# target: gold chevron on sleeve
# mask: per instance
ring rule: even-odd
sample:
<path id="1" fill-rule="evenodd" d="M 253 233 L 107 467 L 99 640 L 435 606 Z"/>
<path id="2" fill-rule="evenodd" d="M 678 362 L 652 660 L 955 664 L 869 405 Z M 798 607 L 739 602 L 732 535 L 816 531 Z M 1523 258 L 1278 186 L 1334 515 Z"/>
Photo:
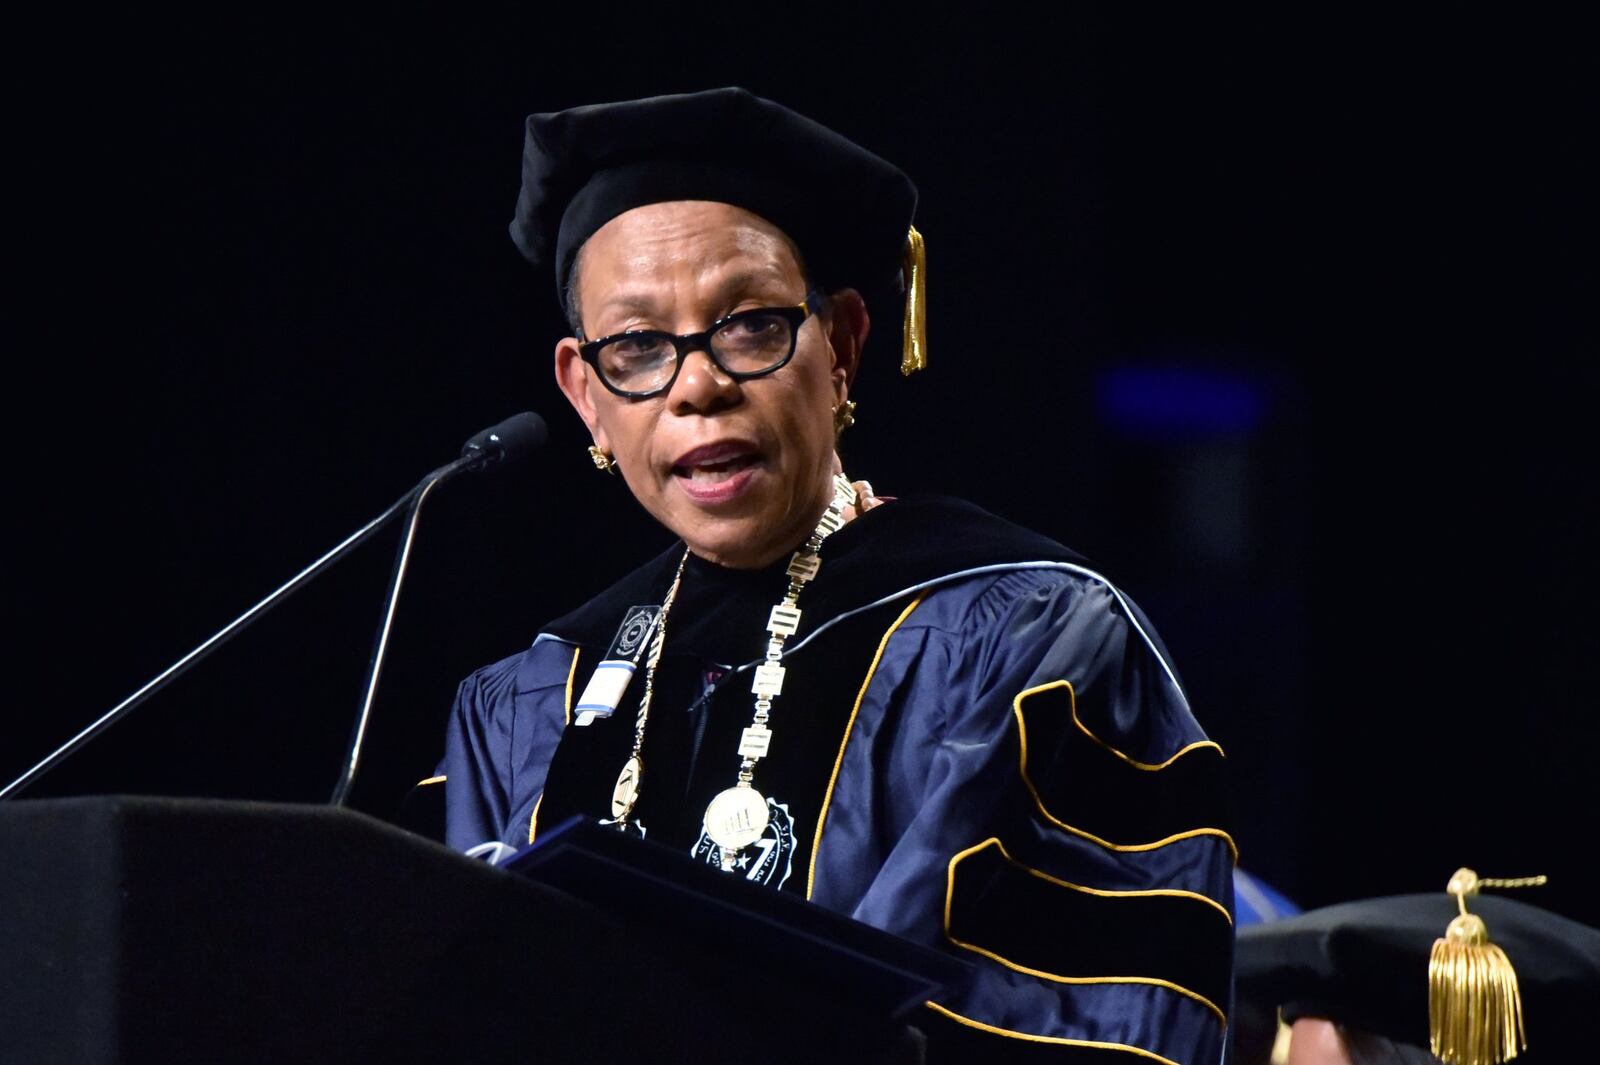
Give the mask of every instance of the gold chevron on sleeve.
<path id="1" fill-rule="evenodd" d="M 1062 888 L 1102 897 L 1176 897 L 1190 899 L 1212 907 L 1232 926 L 1234 920 L 1223 905 L 1203 894 L 1180 889 L 1109 890 L 1075 884 L 1018 862 L 997 837 L 992 837 L 954 855 L 947 866 L 947 885 L 943 916 L 943 935 L 954 945 L 988 958 L 1012 970 L 1058 983 L 1078 985 L 1101 984 L 1141 984 L 1165 988 L 1196 1001 L 1212 1012 L 1226 1031 L 1227 1014 L 1209 998 L 1179 984 L 1157 977 L 1123 976 L 1070 977 L 1027 966 L 1007 958 L 994 951 L 957 938 L 951 931 L 951 914 L 954 896 L 956 869 L 961 861 L 992 846 L 996 848 L 1003 859 L 1012 866 L 1037 878 Z"/>
<path id="2" fill-rule="evenodd" d="M 1023 701 L 1030 696 L 1063 687 L 1067 692 L 1073 722 L 1088 738 L 1129 764 L 1144 770 L 1154 771 L 1168 767 L 1188 752 L 1204 747 L 1212 747 L 1222 754 L 1220 746 L 1211 741 L 1200 741 L 1186 746 L 1159 765 L 1138 762 L 1100 740 L 1080 720 L 1077 713 L 1075 689 L 1069 681 L 1058 680 L 1021 691 L 1013 701 L 1013 714 L 1017 724 L 1019 743 L 1019 773 L 1040 814 L 1055 827 L 1107 849 L 1118 852 L 1138 852 L 1154 850 L 1185 839 L 1207 836 L 1214 836 L 1224 840 L 1236 865 L 1239 856 L 1238 847 L 1227 830 L 1215 827 L 1200 827 L 1169 835 L 1151 842 L 1127 844 L 1115 843 L 1062 820 L 1048 809 L 1028 771 L 1027 727 L 1023 710 Z"/>
<path id="3" fill-rule="evenodd" d="M 1072 722 L 1086 737 L 1124 762 L 1141 770 L 1154 772 L 1166 769 L 1183 756 L 1197 749 L 1214 748 L 1220 756 L 1227 757 L 1219 744 L 1210 740 L 1196 741 L 1185 746 L 1160 763 L 1148 763 L 1135 759 L 1097 736 L 1082 720 L 1078 712 L 1075 688 L 1068 680 L 1058 680 L 1025 690 L 1017 696 L 1014 704 L 1020 712 L 1021 701 L 1031 695 L 1058 688 L 1065 688 L 1068 694 Z"/>
<path id="4" fill-rule="evenodd" d="M 953 889 L 955 868 L 959 862 L 993 845 L 1009 864 L 1037 878 L 1060 887 L 1087 894 L 1103 897 L 1176 897 L 1190 899 L 1211 907 L 1231 925 L 1234 920 L 1222 904 L 1204 894 L 1183 889 L 1140 889 L 1122 890 L 1094 888 L 1073 883 L 1028 866 L 1018 861 L 1012 856 L 998 837 L 991 837 L 956 854 L 948 864 L 949 884 Z M 947 890 L 946 911 L 946 924 L 948 928 L 950 894 Z"/>

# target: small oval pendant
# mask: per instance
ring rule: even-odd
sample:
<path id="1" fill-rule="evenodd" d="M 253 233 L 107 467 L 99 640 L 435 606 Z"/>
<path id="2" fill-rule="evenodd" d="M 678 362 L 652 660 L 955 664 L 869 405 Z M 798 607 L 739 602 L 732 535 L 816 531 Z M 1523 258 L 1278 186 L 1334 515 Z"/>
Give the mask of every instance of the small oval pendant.
<path id="1" fill-rule="evenodd" d="M 612 817 L 617 820 L 625 819 L 632 809 L 640 793 L 643 767 L 641 758 L 632 755 L 620 773 L 615 786 L 611 802 Z"/>
<path id="2" fill-rule="evenodd" d="M 724 850 L 737 850 L 758 840 L 767 827 L 770 816 L 766 800 L 758 791 L 746 785 L 739 785 L 723 791 L 716 795 L 707 807 L 703 822 L 707 837 Z"/>

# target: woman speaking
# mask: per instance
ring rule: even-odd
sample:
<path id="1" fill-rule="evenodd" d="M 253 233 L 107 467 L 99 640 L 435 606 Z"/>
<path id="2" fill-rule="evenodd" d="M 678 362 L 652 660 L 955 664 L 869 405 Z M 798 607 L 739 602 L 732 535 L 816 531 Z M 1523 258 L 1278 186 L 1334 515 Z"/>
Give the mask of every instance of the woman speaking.
<path id="1" fill-rule="evenodd" d="M 854 420 L 853 384 L 871 325 L 865 296 L 905 287 L 906 373 L 922 365 L 922 238 L 911 225 L 917 192 L 900 170 L 822 126 L 738 89 L 585 107 L 529 117 L 514 242 L 555 284 L 573 334 L 555 345 L 556 381 L 592 436 L 597 476 L 614 475 L 680 543 L 542 630 L 524 653 L 480 670 L 460 686 L 445 759 L 448 842 L 463 850 L 490 840 L 525 846 L 545 827 L 579 814 L 673 847 L 722 869 L 976 963 L 972 985 L 925 1010 L 931 1060 L 1047 1054 L 1196 1063 L 1220 1060 L 1231 993 L 1231 842 L 1218 812 L 1221 751 L 1199 730 L 1155 631 L 1131 602 L 1069 549 L 954 499 L 886 499 L 842 467 L 835 445 Z"/>

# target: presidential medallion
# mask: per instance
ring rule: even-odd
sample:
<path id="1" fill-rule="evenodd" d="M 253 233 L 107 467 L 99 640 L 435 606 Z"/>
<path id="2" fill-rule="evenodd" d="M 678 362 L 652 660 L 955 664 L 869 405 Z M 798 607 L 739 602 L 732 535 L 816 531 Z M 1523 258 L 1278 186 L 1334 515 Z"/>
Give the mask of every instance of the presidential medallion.
<path id="1" fill-rule="evenodd" d="M 769 815 L 766 799 L 758 792 L 747 785 L 741 784 L 718 793 L 707 807 L 704 818 L 704 827 L 707 837 L 726 852 L 737 851 L 759 839 L 767 827 Z"/>
<path id="2" fill-rule="evenodd" d="M 794 863 L 796 830 L 787 805 L 768 798 L 767 803 L 769 820 L 761 837 L 737 851 L 726 851 L 711 840 L 703 829 L 690 853 L 694 859 L 739 876 L 754 883 L 781 889 L 790 877 Z"/>

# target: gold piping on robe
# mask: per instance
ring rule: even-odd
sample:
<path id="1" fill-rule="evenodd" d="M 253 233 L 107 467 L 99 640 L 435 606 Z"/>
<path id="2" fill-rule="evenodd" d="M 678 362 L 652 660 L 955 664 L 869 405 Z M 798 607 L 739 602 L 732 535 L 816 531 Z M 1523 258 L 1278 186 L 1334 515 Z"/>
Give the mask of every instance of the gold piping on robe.
<path id="1" fill-rule="evenodd" d="M 565 689 L 565 725 L 570 725 L 572 721 L 572 712 L 574 681 L 581 652 L 581 648 L 575 646 Z"/>
<path id="2" fill-rule="evenodd" d="M 881 640 L 867 671 L 849 716 L 819 812 L 808 868 L 806 891 L 806 898 L 811 898 L 814 882 L 816 862 L 822 835 L 836 782 L 841 769 L 843 759 L 859 709 L 890 638 L 923 600 L 928 592 L 924 591 L 915 597 L 888 628 Z"/>
<path id="3" fill-rule="evenodd" d="M 528 843 L 531 844 L 535 841 L 537 830 L 537 818 L 543 795 L 542 790 L 540 795 L 536 801 L 530 817 Z"/>
<path id="4" fill-rule="evenodd" d="M 573 654 L 565 687 L 564 706 L 564 724 L 570 726 L 572 718 L 574 683 L 582 647 L 574 647 Z M 542 790 L 530 816 L 528 840 L 530 844 L 534 842 L 537 830 L 537 818 L 543 795 Z"/>
<path id="5" fill-rule="evenodd" d="M 992 1034 L 1033 1042 L 1084 1047 L 1126 1052 L 1166 1065 L 1180 1065 L 1173 1060 L 1143 1048 L 1126 1044 L 1031 1034 L 998 1027 L 965 1017 L 929 1000 L 924 1005 L 937 1013 L 959 1024 Z"/>

